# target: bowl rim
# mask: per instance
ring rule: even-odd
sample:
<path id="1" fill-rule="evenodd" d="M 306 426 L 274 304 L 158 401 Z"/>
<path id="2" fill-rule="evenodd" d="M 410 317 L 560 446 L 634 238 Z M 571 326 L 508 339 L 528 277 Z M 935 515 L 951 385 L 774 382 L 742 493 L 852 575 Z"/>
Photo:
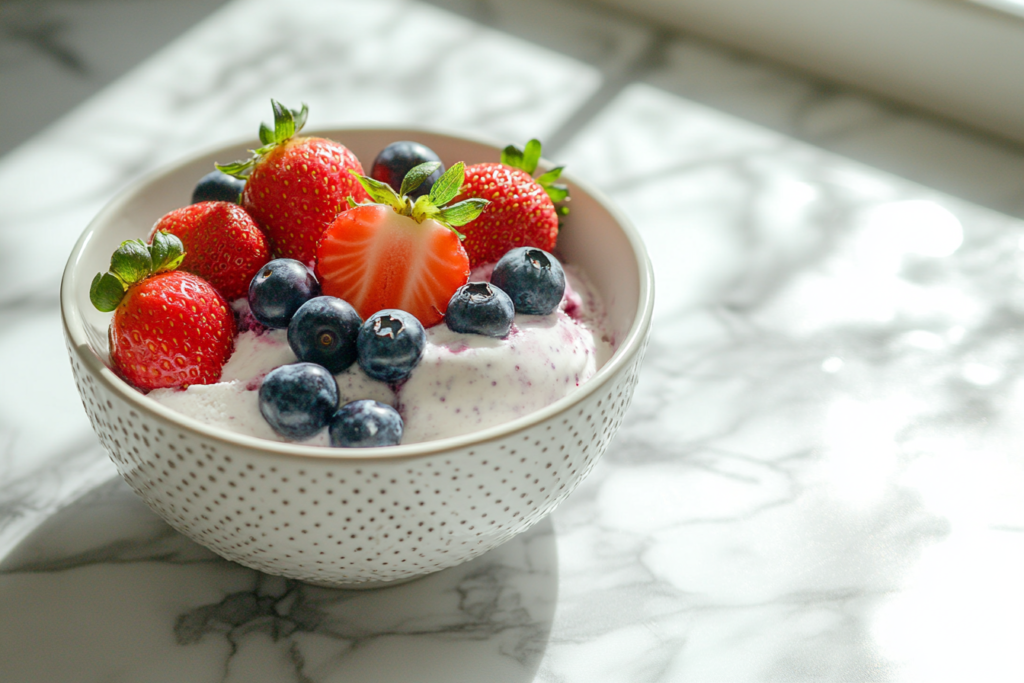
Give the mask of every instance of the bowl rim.
<path id="1" fill-rule="evenodd" d="M 85 332 L 83 320 L 76 303 L 74 283 L 78 264 L 86 247 L 95 236 L 99 226 L 131 200 L 144 188 L 202 158 L 239 146 L 257 146 L 259 142 L 249 136 L 205 147 L 143 175 L 117 192 L 87 225 L 73 247 L 62 276 L 60 298 L 62 323 L 67 340 L 74 347 L 90 374 L 140 413 L 153 413 L 176 427 L 197 433 L 207 440 L 254 451 L 262 456 L 300 458 L 322 461 L 368 462 L 412 459 L 441 454 L 498 440 L 532 427 L 572 408 L 603 386 L 609 378 L 626 366 L 645 343 L 652 321 L 654 298 L 653 266 L 638 231 L 626 215 L 599 190 L 567 173 L 563 173 L 562 180 L 589 195 L 618 223 L 633 251 L 639 274 L 637 313 L 630 328 L 611 356 L 595 375 L 574 392 L 545 407 L 513 420 L 467 434 L 412 444 L 371 448 L 336 448 L 272 441 L 219 428 L 184 415 L 148 398 L 117 375 L 94 351 Z M 334 138 L 367 133 L 392 133 L 400 140 L 421 134 L 486 145 L 498 152 L 504 147 L 491 138 L 435 127 L 359 126 L 305 130 L 306 135 Z"/>

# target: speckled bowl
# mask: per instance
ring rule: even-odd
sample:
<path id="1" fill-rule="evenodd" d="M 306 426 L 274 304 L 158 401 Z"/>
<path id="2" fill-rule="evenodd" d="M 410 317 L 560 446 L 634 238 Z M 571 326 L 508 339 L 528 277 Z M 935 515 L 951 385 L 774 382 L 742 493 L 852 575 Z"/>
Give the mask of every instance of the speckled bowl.
<path id="1" fill-rule="evenodd" d="M 240 158 L 254 141 L 202 153 L 148 176 L 116 197 L 89 225 L 73 249 L 62 278 L 61 303 L 65 335 L 76 383 L 94 428 L 122 476 L 153 510 L 180 532 L 229 559 L 265 572 L 328 586 L 374 586 L 407 580 L 468 561 L 522 532 L 551 512 L 587 475 L 616 432 L 631 399 L 650 330 L 653 301 L 653 273 L 641 239 L 625 217 L 592 190 L 570 179 L 572 210 L 560 236 L 559 249 L 567 261 L 585 269 L 603 298 L 609 311 L 608 330 L 618 345 L 613 357 L 578 392 L 528 416 L 466 436 L 380 449 L 332 449 L 271 442 L 210 427 L 155 403 L 120 379 L 110 368 L 106 332 L 110 316 L 93 309 L 87 296 L 92 276 L 108 267 L 110 254 L 122 240 L 144 237 L 159 216 L 188 202 L 194 182 L 217 162 Z M 493 144 L 422 130 L 364 129 L 318 131 L 345 144 L 366 162 L 392 140 L 415 139 L 433 148 L 448 163 L 494 161 L 500 152 Z"/>

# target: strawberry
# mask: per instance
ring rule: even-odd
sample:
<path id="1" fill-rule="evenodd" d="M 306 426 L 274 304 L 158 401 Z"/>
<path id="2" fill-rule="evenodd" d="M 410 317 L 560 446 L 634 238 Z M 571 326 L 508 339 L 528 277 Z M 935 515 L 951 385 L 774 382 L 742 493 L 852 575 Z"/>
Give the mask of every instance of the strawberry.
<path id="1" fill-rule="evenodd" d="M 151 233 L 150 240 L 160 231 L 177 236 L 184 245 L 185 256 L 180 269 L 198 275 L 209 282 L 229 301 L 245 296 L 252 278 L 271 258 L 267 239 L 247 212 L 236 204 L 220 201 L 208 201 L 194 204 L 171 211 L 158 220 Z"/>
<path id="2" fill-rule="evenodd" d="M 223 366 L 232 352 L 236 327 L 233 315 L 225 300 L 211 284 L 194 274 L 175 270 L 185 256 L 181 241 L 173 235 L 157 232 L 150 246 L 139 240 L 126 241 L 114 252 L 109 272 L 96 275 L 90 289 L 90 299 L 99 311 L 114 312 L 109 331 L 110 356 L 117 371 L 128 381 L 143 390 L 213 383 L 219 380 Z"/>
<path id="3" fill-rule="evenodd" d="M 274 130 L 261 123 L 259 134 L 263 146 L 253 151 L 250 159 L 226 165 L 217 165 L 217 169 L 232 176 L 246 179 L 241 203 L 271 240 L 277 256 L 295 259 L 307 264 L 312 264 L 319 236 L 337 214 L 348 208 L 347 198 L 365 202 L 369 198 L 361 185 L 348 171 L 363 173 L 362 165 L 351 151 L 336 141 L 315 137 L 295 137 L 305 123 L 309 111 L 304 104 L 300 110 L 289 110 L 273 99 Z"/>
<path id="4" fill-rule="evenodd" d="M 568 187 L 554 183 L 560 176 L 563 167 L 557 167 L 534 179 L 532 175 L 536 170 L 541 154 L 541 143 L 534 139 L 527 143 L 525 151 L 510 145 L 501 152 L 501 163 L 483 163 L 467 167 L 465 181 L 458 199 L 477 197 L 489 200 L 490 204 L 479 217 L 463 226 L 465 237 L 464 244 L 473 267 L 496 261 L 512 248 L 524 246 L 536 247 L 549 252 L 554 249 L 559 229 L 559 216 L 568 213 L 567 207 L 555 207 L 556 203 L 568 199 Z"/>
<path id="5" fill-rule="evenodd" d="M 352 305 L 364 320 L 381 309 L 399 309 L 414 315 L 426 328 L 440 322 L 452 296 L 469 278 L 469 260 L 455 227 L 475 218 L 487 203 L 475 198 L 445 207 L 458 193 L 464 176 L 464 163 L 458 162 L 436 180 L 429 194 L 413 200 L 407 195 L 423 183 L 441 164 L 429 161 L 409 171 L 398 194 L 387 184 L 362 176 L 357 176 L 371 197 L 378 202 L 358 205 L 339 215 L 324 232 L 317 250 L 316 270 L 324 294 L 343 299 Z"/>

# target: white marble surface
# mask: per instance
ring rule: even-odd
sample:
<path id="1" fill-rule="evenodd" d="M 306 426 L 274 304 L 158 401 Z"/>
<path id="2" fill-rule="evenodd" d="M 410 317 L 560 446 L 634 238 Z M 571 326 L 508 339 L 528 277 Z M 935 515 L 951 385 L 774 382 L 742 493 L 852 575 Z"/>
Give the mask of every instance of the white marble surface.
<path id="1" fill-rule="evenodd" d="M 533 2 L 448 3 L 446 9 L 417 2 L 306 1 L 300 14 L 272 0 L 236 0 L 0 162 L 0 257 L 7 285 L 0 291 L 0 349 L 7 389 L 0 402 L 0 681 L 506 681 L 510 682 L 855 681 L 1018 681 L 1024 678 L 1024 356 L 1024 223 L 832 153 L 703 96 L 687 97 L 688 83 L 730 83 L 745 108 L 778 113 L 792 106 L 793 89 L 749 86 L 749 64 L 731 64 L 685 40 L 579 6 Z M 658 294 L 653 338 L 633 406 L 609 452 L 584 485 L 542 525 L 476 561 L 405 586 L 366 592 L 332 591 L 289 583 L 226 563 L 169 530 L 120 483 L 92 433 L 73 386 L 61 338 L 56 292 L 65 257 L 89 218 L 122 186 L 150 168 L 204 146 L 253 134 L 270 97 L 310 103 L 313 127 L 377 122 L 442 125 L 520 142 L 533 135 L 554 141 L 552 156 L 609 194 L 636 222 L 656 263 Z M 809 102 L 804 114 L 824 127 L 841 128 L 850 110 Z M 432 39 L 412 60 L 407 45 L 416 31 Z M 878 115 L 878 149 L 896 124 Z M 683 56 L 687 59 L 650 59 L 653 47 Z M 58 168 L 62 183 L 40 184 Z M 871 140 L 867 118 L 857 133 Z"/>

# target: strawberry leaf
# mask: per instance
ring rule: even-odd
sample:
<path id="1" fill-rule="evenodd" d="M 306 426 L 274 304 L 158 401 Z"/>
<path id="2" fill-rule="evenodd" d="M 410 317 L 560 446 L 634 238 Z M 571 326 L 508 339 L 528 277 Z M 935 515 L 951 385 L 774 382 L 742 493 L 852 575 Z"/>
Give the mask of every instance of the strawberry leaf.
<path id="1" fill-rule="evenodd" d="M 451 226 L 461 226 L 477 218 L 487 206 L 490 202 L 484 199 L 476 198 L 470 198 L 450 206 L 441 209 L 437 219 Z"/>
<path id="2" fill-rule="evenodd" d="M 140 239 L 124 241 L 111 257 L 110 272 L 128 286 L 141 280 L 153 272 L 153 263 L 148 246 Z"/>
<path id="3" fill-rule="evenodd" d="M 431 174 L 441 167 L 441 162 L 425 162 L 414 167 L 408 171 L 401 184 L 400 195 L 407 195 L 420 187 Z"/>
<path id="4" fill-rule="evenodd" d="M 272 99 L 271 102 L 274 115 L 274 129 L 272 139 L 264 141 L 261 134 L 261 140 L 268 144 L 272 142 L 280 143 L 290 138 L 294 135 L 296 128 L 294 113 L 277 101 Z"/>
<path id="5" fill-rule="evenodd" d="M 541 143 L 536 139 L 531 139 L 526 145 L 523 153 L 521 169 L 532 175 L 535 171 L 541 157 Z"/>
<path id="6" fill-rule="evenodd" d="M 295 128 L 295 133 L 300 132 L 305 125 L 308 117 L 308 106 L 303 102 L 300 110 L 291 110 L 293 116 Z"/>
<path id="7" fill-rule="evenodd" d="M 266 124 L 261 122 L 259 130 L 259 140 L 265 145 L 273 144 L 275 141 L 274 131 L 269 128 Z"/>
<path id="8" fill-rule="evenodd" d="M 424 220 L 436 218 L 441 211 L 426 194 L 418 198 L 413 205 L 410 215 L 417 222 L 422 223 Z"/>
<path id="9" fill-rule="evenodd" d="M 154 237 L 149 249 L 154 273 L 175 270 L 181 263 L 185 256 L 184 245 L 178 237 L 161 230 Z"/>
<path id="10" fill-rule="evenodd" d="M 92 282 L 90 289 L 90 300 L 97 309 L 103 312 L 110 312 L 116 309 L 126 293 L 124 283 L 109 271 L 108 273 L 97 273 Z"/>
<path id="11" fill-rule="evenodd" d="M 250 174 L 255 164 L 277 146 L 291 139 L 305 124 L 308 117 L 308 107 L 304 102 L 299 110 L 288 109 L 275 100 L 271 99 L 274 116 L 274 125 L 272 130 L 266 123 L 260 123 L 259 136 L 262 146 L 255 150 L 249 150 L 250 158 L 240 161 L 227 164 L 215 164 L 216 168 L 224 173 L 237 178 L 246 179 Z"/>
<path id="12" fill-rule="evenodd" d="M 546 187 L 554 183 L 560 176 L 565 166 L 559 166 L 548 171 L 536 178 L 537 183 L 544 187 Z"/>
<path id="13" fill-rule="evenodd" d="M 366 176 L 361 175 L 353 169 L 349 169 L 349 173 L 355 176 L 374 202 L 391 206 L 397 213 L 404 213 L 405 206 L 405 202 L 394 190 L 391 186 Z"/>
<path id="14" fill-rule="evenodd" d="M 500 156 L 500 163 L 516 168 L 522 169 L 523 165 L 523 151 L 514 145 L 510 144 L 503 149 Z"/>
<path id="15" fill-rule="evenodd" d="M 215 167 L 222 172 L 230 176 L 241 179 L 246 179 L 250 174 L 255 164 L 256 158 L 251 158 L 246 160 L 224 164 L 215 163 Z"/>
<path id="16" fill-rule="evenodd" d="M 569 197 L 569 191 L 568 187 L 562 184 L 556 184 L 555 182 L 560 176 L 563 170 L 564 166 L 559 166 L 548 171 L 537 178 L 536 181 L 545 191 L 551 199 L 554 204 L 565 200 Z M 560 212 L 561 215 L 566 215 L 569 209 L 562 207 L 566 209 Z"/>
<path id="17" fill-rule="evenodd" d="M 559 184 L 551 185 L 544 188 L 546 192 L 551 199 L 553 203 L 557 203 L 566 200 L 569 194 L 569 190 L 567 186 Z"/>
<path id="18" fill-rule="evenodd" d="M 531 139 L 526 145 L 525 150 L 521 149 L 514 145 L 509 145 L 502 150 L 500 158 L 501 163 L 524 171 L 529 174 L 532 175 L 536 169 L 541 156 L 541 143 L 535 139 Z"/>
<path id="19" fill-rule="evenodd" d="M 458 193 L 465 179 L 464 162 L 459 161 L 455 164 L 437 179 L 431 189 L 429 195 L 431 201 L 435 206 L 440 207 L 452 200 Z"/>

